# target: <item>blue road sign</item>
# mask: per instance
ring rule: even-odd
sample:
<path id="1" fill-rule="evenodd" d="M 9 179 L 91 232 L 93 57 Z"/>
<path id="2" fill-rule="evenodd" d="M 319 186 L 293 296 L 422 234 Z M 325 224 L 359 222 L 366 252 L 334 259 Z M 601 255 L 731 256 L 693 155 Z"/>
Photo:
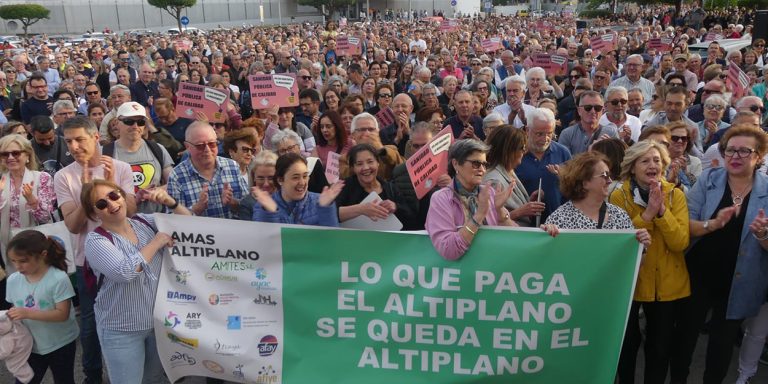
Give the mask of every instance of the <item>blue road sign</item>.
<path id="1" fill-rule="evenodd" d="M 186 16 L 182 16 L 180 20 L 182 25 L 184 25 L 184 26 L 188 25 L 190 21 L 188 17 Z"/>
<path id="2" fill-rule="evenodd" d="M 457 4 L 457 0 L 451 0 L 451 6 L 454 6 L 454 8 Z"/>

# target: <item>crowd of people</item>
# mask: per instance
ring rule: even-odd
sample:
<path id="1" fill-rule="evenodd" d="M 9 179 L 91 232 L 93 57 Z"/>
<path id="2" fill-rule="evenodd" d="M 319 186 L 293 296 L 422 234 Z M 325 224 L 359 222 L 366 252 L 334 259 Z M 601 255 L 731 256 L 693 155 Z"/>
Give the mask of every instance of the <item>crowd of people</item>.
<path id="1" fill-rule="evenodd" d="M 75 340 L 80 339 L 86 383 L 101 383 L 104 359 L 111 383 L 155 383 L 163 376 L 154 341 L 152 310 L 163 249 L 171 244 L 170 236 L 158 232 L 152 214 L 160 212 L 240 220 L 334 227 L 361 216 L 376 221 L 395 216 L 406 230 L 427 230 L 438 254 L 452 261 L 466 256 L 478 231 L 487 226 L 539 227 L 556 237 L 560 229 L 632 229 L 644 250 L 617 373 L 619 383 L 634 383 L 638 349 L 644 344 L 646 383 L 685 383 L 700 330 L 709 332 L 704 383 L 722 383 L 730 367 L 733 348 L 741 337 L 738 384 L 746 383 L 755 375 L 768 331 L 768 178 L 764 161 L 768 148 L 765 130 L 768 75 L 765 38 L 752 38 L 754 11 L 739 9 L 712 12 L 695 28 L 669 16 L 664 7 L 602 20 L 581 31 L 572 18 L 471 17 L 445 28 L 431 19 L 417 22 L 392 19 L 338 26 L 336 22 L 213 31 L 209 34 L 121 36 L 71 46 L 41 37 L 26 41 L 23 52 L 7 52 L 0 64 L 1 135 L 0 142 L 0 246 L 8 279 L 2 283 L 11 319 L 24 321 L 32 331 L 35 346 L 30 361 L 38 384 L 49 367 L 56 383 L 73 383 Z M 416 196 L 405 161 L 445 128 L 453 133 L 448 166 L 426 197 Z M 220 121 L 210 121 L 204 114 L 182 117 L 176 111 L 176 92 L 183 81 L 231 91 Z M 251 102 L 250 74 L 294 74 L 299 87 L 298 104 L 262 108 Z M 68 277 L 63 249 L 31 227 L 61 220 L 76 239 L 74 288 Z M 703 41 L 710 32 L 751 42 L 743 49 L 728 52 L 716 41 L 710 41 L 706 57 L 688 52 L 688 45 Z M 532 54 L 545 53 L 567 57 L 567 71 L 560 75 L 533 65 Z M 739 95 L 727 80 L 728 63 L 736 63 L 749 77 L 750 85 Z M 338 53 L 336 39 L 346 34 L 362 41 L 361 55 Z M 615 32 L 615 45 L 608 53 L 590 49 L 590 37 Z M 651 38 L 672 38 L 669 52 L 647 46 Z M 339 182 L 329 182 L 325 170 L 338 157 Z M 483 50 L 483 40 L 499 36 L 501 45 L 493 51 Z M 78 330 L 73 307 L 76 298 L 81 321 Z M 373 191 L 379 199 L 365 201 Z"/>

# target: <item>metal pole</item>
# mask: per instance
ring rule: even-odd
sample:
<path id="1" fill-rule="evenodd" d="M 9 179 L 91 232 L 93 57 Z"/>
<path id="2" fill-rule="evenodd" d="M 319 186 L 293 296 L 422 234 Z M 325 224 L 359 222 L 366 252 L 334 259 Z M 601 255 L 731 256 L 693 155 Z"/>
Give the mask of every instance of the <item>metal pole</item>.
<path id="1" fill-rule="evenodd" d="M 282 26 L 282 20 L 281 5 L 281 1 L 278 1 L 278 9 L 279 25 Z"/>
<path id="2" fill-rule="evenodd" d="M 370 9 L 370 0 L 366 0 L 366 17 L 369 22 L 371 20 Z"/>
<path id="3" fill-rule="evenodd" d="M 204 23 L 206 22 L 205 9 L 204 2 L 205 1 L 201 0 L 201 4 L 203 17 L 203 21 Z"/>
<path id="4" fill-rule="evenodd" d="M 143 23 L 145 29 L 147 27 L 146 16 L 144 7 L 144 3 L 142 1 L 142 11 Z"/>
<path id="5" fill-rule="evenodd" d="M 231 13 L 230 2 L 231 1 L 227 0 L 228 19 L 230 22 L 231 20 Z"/>
<path id="6" fill-rule="evenodd" d="M 89 9 L 91 21 L 92 26 L 92 30 L 95 31 L 95 27 L 93 15 L 92 4 L 91 0 L 89 0 Z"/>

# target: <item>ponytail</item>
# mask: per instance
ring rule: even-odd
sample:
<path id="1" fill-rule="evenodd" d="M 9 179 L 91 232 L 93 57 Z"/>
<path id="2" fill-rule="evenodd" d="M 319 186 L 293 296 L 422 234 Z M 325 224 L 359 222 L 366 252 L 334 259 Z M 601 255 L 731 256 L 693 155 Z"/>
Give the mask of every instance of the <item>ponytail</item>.
<path id="1" fill-rule="evenodd" d="M 6 253 L 12 252 L 35 257 L 42 255 L 43 251 L 48 251 L 44 261 L 46 264 L 67 272 L 66 252 L 63 246 L 54 238 L 35 230 L 25 230 L 20 232 L 11 239 L 6 249 Z"/>
<path id="2" fill-rule="evenodd" d="M 46 237 L 47 245 L 47 255 L 45 260 L 46 264 L 57 268 L 67 273 L 66 251 L 60 242 L 56 238 L 49 236 Z"/>

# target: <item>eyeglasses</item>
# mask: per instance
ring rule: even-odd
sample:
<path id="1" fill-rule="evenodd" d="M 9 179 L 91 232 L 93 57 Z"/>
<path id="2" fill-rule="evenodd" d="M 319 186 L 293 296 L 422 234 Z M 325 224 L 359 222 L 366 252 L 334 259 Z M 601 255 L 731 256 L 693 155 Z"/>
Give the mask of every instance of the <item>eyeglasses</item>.
<path id="1" fill-rule="evenodd" d="M 668 85 L 673 86 L 683 86 L 683 84 L 679 82 L 669 82 Z"/>
<path id="2" fill-rule="evenodd" d="M 218 143 L 215 141 L 206 142 L 202 143 L 195 144 L 188 141 L 184 141 L 187 143 L 192 146 L 197 150 L 202 152 L 203 151 L 207 148 L 211 150 L 212 151 L 218 148 Z"/>
<path id="3" fill-rule="evenodd" d="M 24 152 L 19 150 L 13 150 L 15 151 L 0 152 L 0 158 L 5 159 L 6 159 L 10 156 L 11 156 L 18 159 Z"/>
<path id="4" fill-rule="evenodd" d="M 300 75 L 301 79 L 306 80 L 310 80 L 313 78 L 310 76 L 301 76 Z"/>
<path id="5" fill-rule="evenodd" d="M 298 144 L 294 144 L 283 148 L 279 148 L 278 150 L 278 154 L 282 155 L 293 152 L 295 149 L 299 148 L 299 145 Z"/>
<path id="6" fill-rule="evenodd" d="M 583 106 L 579 106 L 585 110 L 583 111 L 589 112 L 587 113 L 592 112 L 593 109 L 598 113 L 602 111 L 603 110 L 603 106 L 601 105 L 581 105 Z"/>
<path id="7" fill-rule="evenodd" d="M 754 113 L 758 113 L 758 110 L 762 115 L 765 111 L 765 108 L 761 106 L 755 105 L 753 105 L 749 107 L 750 111 L 751 111 Z"/>
<path id="8" fill-rule="evenodd" d="M 99 94 L 100 91 L 87 91 L 86 94 L 89 95 L 95 95 Z"/>
<path id="9" fill-rule="evenodd" d="M 723 93 L 719 90 L 703 89 L 703 91 L 702 92 L 706 94 L 721 94 Z"/>
<path id="10" fill-rule="evenodd" d="M 377 129 L 376 128 L 368 127 L 360 127 L 355 129 L 355 132 L 366 132 L 373 133 L 377 131 Z"/>
<path id="11" fill-rule="evenodd" d="M 479 66 L 482 64 L 480 63 L 473 63 L 470 65 L 474 67 L 475 66 Z"/>
<path id="12" fill-rule="evenodd" d="M 513 60 L 513 63 L 518 64 L 520 63 L 520 60 Z"/>
<path id="13" fill-rule="evenodd" d="M 385 94 L 379 94 L 378 97 L 381 98 L 391 98 L 392 96 L 392 95 L 388 93 L 383 93 Z"/>
<path id="14" fill-rule="evenodd" d="M 727 79 L 727 74 L 720 74 L 719 77 L 721 79 Z"/>
<path id="15" fill-rule="evenodd" d="M 619 104 L 624 105 L 625 105 L 629 102 L 628 101 L 627 99 L 616 99 L 614 100 L 610 100 L 609 102 L 614 106 L 618 106 Z"/>
<path id="16" fill-rule="evenodd" d="M 473 169 L 480 169 L 481 167 L 485 169 L 488 169 L 490 165 L 488 162 L 477 160 L 467 160 L 465 161 L 470 163 Z"/>
<path id="17" fill-rule="evenodd" d="M 243 146 L 239 148 L 240 152 L 254 154 L 256 151 L 256 149 L 251 147 Z"/>
<path id="18" fill-rule="evenodd" d="M 740 149 L 732 148 L 726 148 L 723 152 L 724 156 L 729 157 L 741 158 L 745 158 L 751 155 L 751 154 L 755 152 L 755 150 L 750 148 L 738 148 Z"/>
<path id="19" fill-rule="evenodd" d="M 722 111 L 724 108 L 724 106 L 716 104 L 705 104 L 704 107 L 706 109 L 716 111 Z"/>
<path id="20" fill-rule="evenodd" d="M 3 72 L 7 73 L 17 73 L 17 71 L 12 69 L 8 69 Z"/>
<path id="21" fill-rule="evenodd" d="M 606 171 L 604 172 L 593 176 L 593 178 L 597 178 L 598 177 L 603 178 L 606 182 L 610 182 L 611 181 L 611 177 L 609 173 Z"/>
<path id="22" fill-rule="evenodd" d="M 109 204 L 107 200 L 105 199 L 98 199 L 94 204 L 95 208 L 99 210 L 103 210 L 107 208 Z M 122 196 L 121 195 L 118 191 L 112 191 L 107 194 L 107 197 L 109 200 L 114 202 L 119 201 Z"/>
<path id="23" fill-rule="evenodd" d="M 687 143 L 689 139 L 688 136 L 679 136 L 673 135 L 672 134 L 671 139 L 674 142 L 678 142 Z"/>
<path id="24" fill-rule="evenodd" d="M 139 118 L 135 119 L 118 119 L 124 124 L 130 126 L 136 125 L 140 127 L 142 127 L 146 125 L 146 120 L 143 118 Z"/>

